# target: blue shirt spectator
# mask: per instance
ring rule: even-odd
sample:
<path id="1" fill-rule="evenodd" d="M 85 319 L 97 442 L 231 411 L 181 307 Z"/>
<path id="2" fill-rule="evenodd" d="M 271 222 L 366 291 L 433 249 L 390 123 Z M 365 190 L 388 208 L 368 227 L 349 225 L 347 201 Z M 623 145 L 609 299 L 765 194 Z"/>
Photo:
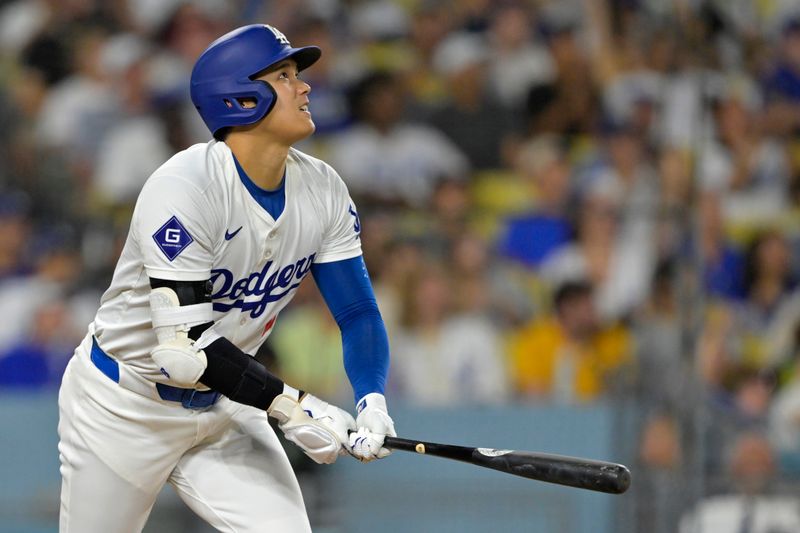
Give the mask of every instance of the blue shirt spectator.
<path id="1" fill-rule="evenodd" d="M 32 344 L 20 344 L 11 348 L 5 353 L 0 355 L 0 388 L 41 388 L 48 385 L 51 379 L 47 353 L 42 349 Z"/>
<path id="2" fill-rule="evenodd" d="M 511 218 L 508 222 L 507 227 L 498 244 L 498 253 L 510 259 L 518 261 L 529 267 L 538 267 L 549 253 L 567 243 L 572 239 L 572 230 L 571 225 L 564 217 L 543 213 L 533 213 Z"/>
<path id="3" fill-rule="evenodd" d="M 742 300 L 745 296 L 744 278 L 745 260 L 743 253 L 726 244 L 720 252 L 718 258 L 714 261 L 709 261 L 705 266 L 704 283 L 709 295 L 732 300 Z"/>

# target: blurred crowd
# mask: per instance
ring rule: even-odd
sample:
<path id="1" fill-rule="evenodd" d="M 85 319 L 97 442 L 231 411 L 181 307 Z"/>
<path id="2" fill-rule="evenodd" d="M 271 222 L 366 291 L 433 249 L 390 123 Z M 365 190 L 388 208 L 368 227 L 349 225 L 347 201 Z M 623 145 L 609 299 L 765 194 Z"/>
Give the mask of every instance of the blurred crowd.
<path id="1" fill-rule="evenodd" d="M 443 407 L 529 402 L 634 402 L 635 457 L 642 497 L 640 531 L 672 531 L 686 504 L 679 496 L 688 471 L 700 467 L 708 480 L 702 493 L 768 494 L 776 481 L 800 480 L 800 122 L 800 7 L 792 0 L 306 0 L 294 2 L 199 0 L 0 0 L 0 365 L 0 388 L 55 388 L 111 277 L 138 191 L 150 173 L 175 152 L 210 137 L 188 97 L 188 77 L 195 59 L 214 38 L 243 23 L 268 22 L 282 30 L 295 46 L 314 44 L 323 48 L 322 59 L 305 73 L 317 134 L 297 147 L 332 164 L 345 180 L 360 212 L 364 252 L 393 347 L 388 395 L 396 402 Z M 346 405 L 350 396 L 342 368 L 338 330 L 311 282 L 306 282 L 260 354 L 289 382 Z M 686 532 L 725 506 L 712 500 L 682 522 Z M 739 524 L 759 524 L 747 503 Z M 795 531 L 792 514 L 773 531 Z"/>

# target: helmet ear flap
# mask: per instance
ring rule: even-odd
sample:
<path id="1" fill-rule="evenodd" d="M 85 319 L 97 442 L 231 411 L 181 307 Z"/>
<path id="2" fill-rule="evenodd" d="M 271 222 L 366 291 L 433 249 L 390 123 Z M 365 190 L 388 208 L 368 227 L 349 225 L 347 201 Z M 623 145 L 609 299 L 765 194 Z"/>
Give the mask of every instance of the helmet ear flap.
<path id="1" fill-rule="evenodd" d="M 268 114 L 274 107 L 277 101 L 277 94 L 273 86 L 269 83 L 265 81 L 262 81 L 263 85 L 265 85 L 267 89 L 267 93 L 263 99 L 264 103 L 266 107 L 263 113 L 262 118 Z"/>

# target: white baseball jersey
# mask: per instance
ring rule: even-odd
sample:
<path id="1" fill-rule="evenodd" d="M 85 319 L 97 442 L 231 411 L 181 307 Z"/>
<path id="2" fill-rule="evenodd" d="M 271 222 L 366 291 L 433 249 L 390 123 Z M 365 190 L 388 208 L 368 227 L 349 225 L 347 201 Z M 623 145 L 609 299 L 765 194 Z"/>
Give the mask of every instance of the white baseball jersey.
<path id="1" fill-rule="evenodd" d="M 361 255 L 358 218 L 344 182 L 328 164 L 291 148 L 285 166 L 285 208 L 276 221 L 252 196 L 239 177 L 230 148 L 223 142 L 212 141 L 206 144 L 197 144 L 177 154 L 155 171 L 145 184 L 136 204 L 129 233 L 110 286 L 103 296 L 99 310 L 88 331 L 97 337 L 103 350 L 135 372 L 152 381 L 169 383 L 149 355 L 157 340 L 152 328 L 149 302 L 150 278 L 184 281 L 212 280 L 214 323 L 196 343 L 201 349 L 223 335 L 246 353 L 254 354 L 270 333 L 279 312 L 288 302 L 314 263 L 337 261 Z"/>
<path id="2" fill-rule="evenodd" d="M 184 409 L 182 399 L 166 401 L 152 382 L 167 382 L 149 355 L 157 340 L 152 328 L 149 298 L 151 278 L 188 281 L 213 281 L 214 324 L 198 341 L 202 348 L 223 335 L 244 351 L 253 354 L 268 336 L 276 318 L 315 262 L 328 262 L 360 256 L 359 222 L 343 181 L 327 164 L 294 150 L 289 151 L 285 177 L 285 208 L 276 221 L 251 195 L 238 174 L 231 150 L 221 141 L 196 145 L 174 156 L 150 177 L 139 196 L 126 242 L 112 281 L 86 337 L 67 367 L 60 392 L 59 450 L 62 476 L 60 530 L 66 533 L 96 531 L 119 533 L 142 530 L 161 486 L 168 482 L 193 511 L 219 531 L 255 532 L 264 530 L 310 532 L 300 489 L 279 441 L 261 409 L 219 398 L 210 409 Z M 103 351 L 121 363 L 117 377 L 102 369 L 91 344 L 95 334 Z"/>

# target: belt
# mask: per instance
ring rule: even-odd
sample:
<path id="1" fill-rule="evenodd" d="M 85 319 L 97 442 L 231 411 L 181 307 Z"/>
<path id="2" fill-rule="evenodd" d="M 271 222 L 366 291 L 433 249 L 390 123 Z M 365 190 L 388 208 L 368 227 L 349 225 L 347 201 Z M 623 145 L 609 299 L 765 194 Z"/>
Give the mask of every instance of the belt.
<path id="1" fill-rule="evenodd" d="M 185 409 L 204 409 L 214 404 L 219 397 L 219 393 L 215 391 L 200 391 L 196 389 L 187 389 L 176 387 L 161 383 L 155 383 L 155 387 L 159 397 L 164 400 L 169 401 L 180 402 Z M 108 355 L 100 348 L 95 338 L 92 336 L 91 361 L 99 370 L 114 382 L 120 384 L 120 369 L 119 362 Z"/>

